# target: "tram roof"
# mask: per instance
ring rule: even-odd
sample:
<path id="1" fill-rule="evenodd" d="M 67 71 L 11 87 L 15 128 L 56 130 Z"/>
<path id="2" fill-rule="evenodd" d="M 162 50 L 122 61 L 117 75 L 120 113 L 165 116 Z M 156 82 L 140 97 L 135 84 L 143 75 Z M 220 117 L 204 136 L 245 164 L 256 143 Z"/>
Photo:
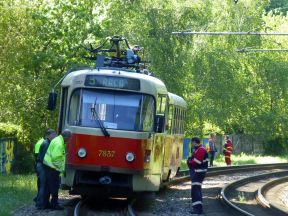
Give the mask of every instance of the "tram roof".
<path id="1" fill-rule="evenodd" d="M 181 97 L 175 94 L 168 92 L 169 102 L 170 104 L 174 104 L 173 105 L 182 107 L 187 108 L 187 104 L 185 100 Z"/>
<path id="2" fill-rule="evenodd" d="M 108 76 L 119 77 L 134 78 L 140 80 L 141 84 L 141 88 L 140 92 L 149 93 L 154 95 L 161 94 L 168 94 L 167 88 L 163 82 L 157 78 L 144 74 L 129 71 L 121 69 L 102 68 L 98 69 L 87 69 L 74 71 L 69 73 L 63 80 L 61 84 L 61 86 L 69 86 L 76 83 L 80 84 L 82 81 L 82 87 L 84 84 L 86 75 L 104 75 Z"/>

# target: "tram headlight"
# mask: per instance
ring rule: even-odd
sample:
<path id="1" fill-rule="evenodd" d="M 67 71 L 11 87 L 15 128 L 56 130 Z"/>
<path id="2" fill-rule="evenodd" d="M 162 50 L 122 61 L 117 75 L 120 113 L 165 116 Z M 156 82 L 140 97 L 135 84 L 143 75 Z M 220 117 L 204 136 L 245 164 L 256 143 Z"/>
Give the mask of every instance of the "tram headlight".
<path id="1" fill-rule="evenodd" d="M 82 158 L 86 157 L 87 153 L 85 148 L 80 148 L 78 151 L 78 155 L 81 159 Z"/>
<path id="2" fill-rule="evenodd" d="M 131 162 L 135 160 L 135 156 L 132 152 L 128 152 L 127 154 L 126 152 L 126 160 L 129 162 Z"/>

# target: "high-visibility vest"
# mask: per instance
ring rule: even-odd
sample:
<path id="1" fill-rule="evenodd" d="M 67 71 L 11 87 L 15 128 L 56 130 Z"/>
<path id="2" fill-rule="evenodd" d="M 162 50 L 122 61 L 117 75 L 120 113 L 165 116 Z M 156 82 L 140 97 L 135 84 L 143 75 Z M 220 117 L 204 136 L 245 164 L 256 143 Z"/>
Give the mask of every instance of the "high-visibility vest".
<path id="1" fill-rule="evenodd" d="M 43 163 L 48 166 L 60 172 L 64 172 L 65 166 L 65 144 L 62 135 L 59 135 L 51 141 L 46 153 L 44 157 Z"/>
<path id="2" fill-rule="evenodd" d="M 208 142 L 207 148 L 206 148 L 208 152 L 212 152 L 210 151 L 216 152 L 217 150 L 216 146 L 215 145 L 215 140 L 210 138 L 209 137 Z"/>
<path id="3" fill-rule="evenodd" d="M 37 154 L 39 153 L 40 147 L 44 141 L 44 138 L 42 137 L 43 138 L 39 139 L 35 145 L 34 149 L 34 153 Z"/>

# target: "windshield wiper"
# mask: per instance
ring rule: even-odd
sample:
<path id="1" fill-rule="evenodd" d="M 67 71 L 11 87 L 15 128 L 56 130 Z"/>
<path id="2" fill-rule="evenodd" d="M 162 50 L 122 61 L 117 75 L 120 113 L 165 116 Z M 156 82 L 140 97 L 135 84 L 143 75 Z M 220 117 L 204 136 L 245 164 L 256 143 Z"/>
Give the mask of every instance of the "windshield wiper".
<path id="1" fill-rule="evenodd" d="M 97 120 L 98 123 L 101 129 L 101 130 L 105 137 L 110 137 L 110 134 L 109 133 L 102 123 L 101 119 L 100 118 L 96 109 L 96 99 L 94 104 L 92 104 L 91 111 L 92 115 L 95 120 Z"/>

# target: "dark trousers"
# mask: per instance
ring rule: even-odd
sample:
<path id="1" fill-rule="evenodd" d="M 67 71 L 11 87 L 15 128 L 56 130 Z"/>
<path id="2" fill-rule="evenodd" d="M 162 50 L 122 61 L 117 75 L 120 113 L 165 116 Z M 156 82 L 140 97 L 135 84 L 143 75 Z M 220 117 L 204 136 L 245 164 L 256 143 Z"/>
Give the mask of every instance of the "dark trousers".
<path id="1" fill-rule="evenodd" d="M 58 194 L 60 186 L 60 172 L 53 169 L 47 166 L 45 166 L 46 180 L 46 187 L 47 189 L 46 196 L 48 196 L 48 200 L 51 194 L 51 198 L 50 205 L 52 209 L 59 205 L 58 202 Z"/>
<path id="2" fill-rule="evenodd" d="M 44 165 L 40 162 L 38 162 L 36 166 L 37 174 L 39 174 L 38 177 L 39 181 L 38 185 L 39 185 L 37 197 L 36 203 L 36 207 L 39 208 L 47 208 L 49 205 L 49 197 L 47 196 L 46 179 L 46 172 L 44 168 Z"/>
<path id="3" fill-rule="evenodd" d="M 37 201 L 37 197 L 38 197 L 40 182 L 39 184 L 40 179 L 39 178 L 39 174 L 37 170 L 37 162 L 36 162 L 34 167 L 35 169 L 36 174 L 37 178 L 37 193 L 35 197 L 34 196 L 33 200 L 36 204 Z"/>
<path id="4" fill-rule="evenodd" d="M 230 159 L 231 155 L 230 153 L 225 153 L 225 161 L 228 167 L 229 166 L 231 165 L 231 157 Z"/>
<path id="5" fill-rule="evenodd" d="M 215 151 L 210 151 L 209 155 L 210 157 L 210 167 L 214 166 L 213 165 L 214 158 L 215 154 Z"/>
<path id="6" fill-rule="evenodd" d="M 192 204 L 194 212 L 197 213 L 201 214 L 203 211 L 202 191 L 202 183 L 205 177 L 205 172 L 196 173 L 193 169 L 190 169 L 190 175 L 192 183 L 191 190 Z"/>

